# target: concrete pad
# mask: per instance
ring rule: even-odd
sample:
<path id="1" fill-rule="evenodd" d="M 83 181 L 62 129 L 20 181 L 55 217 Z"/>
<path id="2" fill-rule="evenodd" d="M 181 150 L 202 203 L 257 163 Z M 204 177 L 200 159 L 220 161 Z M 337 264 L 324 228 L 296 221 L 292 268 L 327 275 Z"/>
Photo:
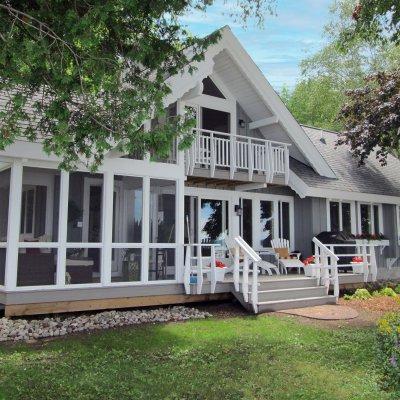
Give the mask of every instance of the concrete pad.
<path id="1" fill-rule="evenodd" d="M 279 313 L 294 315 L 313 319 L 322 320 L 347 320 L 356 318 L 360 315 L 356 310 L 352 308 L 347 306 L 337 305 L 322 305 L 318 306 L 315 306 L 303 308 L 291 309 L 279 311 Z"/>

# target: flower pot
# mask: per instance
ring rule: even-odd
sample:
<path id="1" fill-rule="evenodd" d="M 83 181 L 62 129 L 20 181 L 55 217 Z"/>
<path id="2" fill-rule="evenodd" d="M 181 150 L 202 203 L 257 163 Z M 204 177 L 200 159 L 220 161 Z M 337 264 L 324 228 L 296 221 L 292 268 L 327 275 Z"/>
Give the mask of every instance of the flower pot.
<path id="1" fill-rule="evenodd" d="M 316 276 L 316 271 L 315 264 L 309 264 L 304 266 L 304 270 L 305 276 L 309 277 L 313 277 Z"/>
<path id="2" fill-rule="evenodd" d="M 358 274 L 363 274 L 364 272 L 364 265 L 363 263 L 359 263 L 351 262 L 353 273 Z"/>

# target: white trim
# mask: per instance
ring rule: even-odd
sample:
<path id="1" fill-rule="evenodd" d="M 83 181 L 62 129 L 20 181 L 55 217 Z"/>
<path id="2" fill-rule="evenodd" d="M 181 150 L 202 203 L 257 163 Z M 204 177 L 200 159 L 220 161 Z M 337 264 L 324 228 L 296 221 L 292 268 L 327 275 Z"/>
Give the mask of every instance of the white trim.
<path id="1" fill-rule="evenodd" d="M 341 199 L 327 198 L 326 201 L 327 223 L 327 230 L 330 231 L 332 230 L 331 224 L 330 205 L 331 201 L 340 204 L 338 209 L 339 213 L 339 231 L 343 231 L 343 203 L 350 204 L 351 232 L 349 232 L 356 235 L 356 222 L 355 201 L 345 200 Z"/>
<path id="2" fill-rule="evenodd" d="M 248 126 L 249 130 L 255 129 L 267 126 L 278 123 L 279 121 L 278 117 L 274 116 L 270 117 L 259 120 L 251 122 L 250 122 Z"/>
<path id="3" fill-rule="evenodd" d="M 361 219 L 361 205 L 365 205 L 369 206 L 370 222 L 370 234 L 375 234 L 384 233 L 383 218 L 383 211 L 382 204 L 380 203 L 375 203 L 363 201 L 360 202 L 357 202 L 357 210 L 358 222 L 357 226 L 359 235 L 360 234 L 362 234 Z M 377 233 L 377 231 L 375 226 L 374 211 L 375 213 L 374 206 L 375 206 L 379 207 L 378 208 L 379 228 Z"/>

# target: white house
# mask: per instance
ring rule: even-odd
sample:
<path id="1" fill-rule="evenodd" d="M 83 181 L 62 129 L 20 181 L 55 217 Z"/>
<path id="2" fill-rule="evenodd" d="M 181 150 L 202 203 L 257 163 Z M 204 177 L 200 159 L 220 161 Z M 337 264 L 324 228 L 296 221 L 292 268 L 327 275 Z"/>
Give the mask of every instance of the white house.
<path id="1" fill-rule="evenodd" d="M 17 141 L 0 154 L 0 303 L 4 305 L 6 315 L 14 315 L 180 303 L 226 298 L 233 294 L 246 306 L 257 312 L 310 304 L 323 304 L 336 301 L 339 285 L 398 275 L 399 241 L 400 161 L 389 155 L 388 165 L 382 168 L 373 157 L 361 168 L 345 146 L 334 148 L 336 134 L 299 125 L 230 30 L 226 26 L 218 43 L 210 47 L 195 73 L 169 77 L 172 92 L 165 101 L 170 113 L 184 113 L 189 106 L 197 115 L 196 139 L 190 149 L 184 152 L 173 149 L 168 160 L 150 161 L 148 157 L 133 157 L 111 151 L 96 175 L 82 167 L 71 173 L 58 170 L 59 158 L 44 154 L 40 143 Z M 306 267 L 307 277 L 299 267 L 294 274 L 284 274 L 286 264 L 301 265 L 297 259 L 286 260 L 284 254 L 273 249 L 286 247 L 285 241 L 304 258 L 316 254 L 314 267 Z M 322 231 L 341 231 L 371 239 L 372 235 L 384 234 L 372 240 L 360 239 L 337 246 L 313 238 Z M 363 261 L 354 266 L 350 260 L 358 254 Z M 218 268 L 216 261 L 222 262 L 227 268 Z"/>

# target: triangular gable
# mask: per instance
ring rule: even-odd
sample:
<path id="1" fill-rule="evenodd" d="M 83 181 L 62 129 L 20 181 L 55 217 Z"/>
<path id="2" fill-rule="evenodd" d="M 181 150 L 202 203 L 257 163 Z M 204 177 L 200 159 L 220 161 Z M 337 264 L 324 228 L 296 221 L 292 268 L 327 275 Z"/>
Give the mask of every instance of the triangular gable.
<path id="1" fill-rule="evenodd" d="M 166 100 L 166 105 L 183 97 L 183 95 L 191 90 L 200 90 L 202 80 L 212 74 L 216 56 L 225 50 L 229 55 L 231 59 L 250 83 L 265 107 L 269 109 L 278 120 L 280 125 L 285 131 L 292 142 L 319 175 L 332 178 L 336 177 L 333 171 L 284 104 L 267 80 L 263 74 L 228 27 L 221 28 L 221 38 L 217 43 L 209 47 L 205 55 L 204 61 L 195 64 L 197 69 L 192 75 L 186 72 L 169 78 L 167 82 L 173 90 Z"/>

